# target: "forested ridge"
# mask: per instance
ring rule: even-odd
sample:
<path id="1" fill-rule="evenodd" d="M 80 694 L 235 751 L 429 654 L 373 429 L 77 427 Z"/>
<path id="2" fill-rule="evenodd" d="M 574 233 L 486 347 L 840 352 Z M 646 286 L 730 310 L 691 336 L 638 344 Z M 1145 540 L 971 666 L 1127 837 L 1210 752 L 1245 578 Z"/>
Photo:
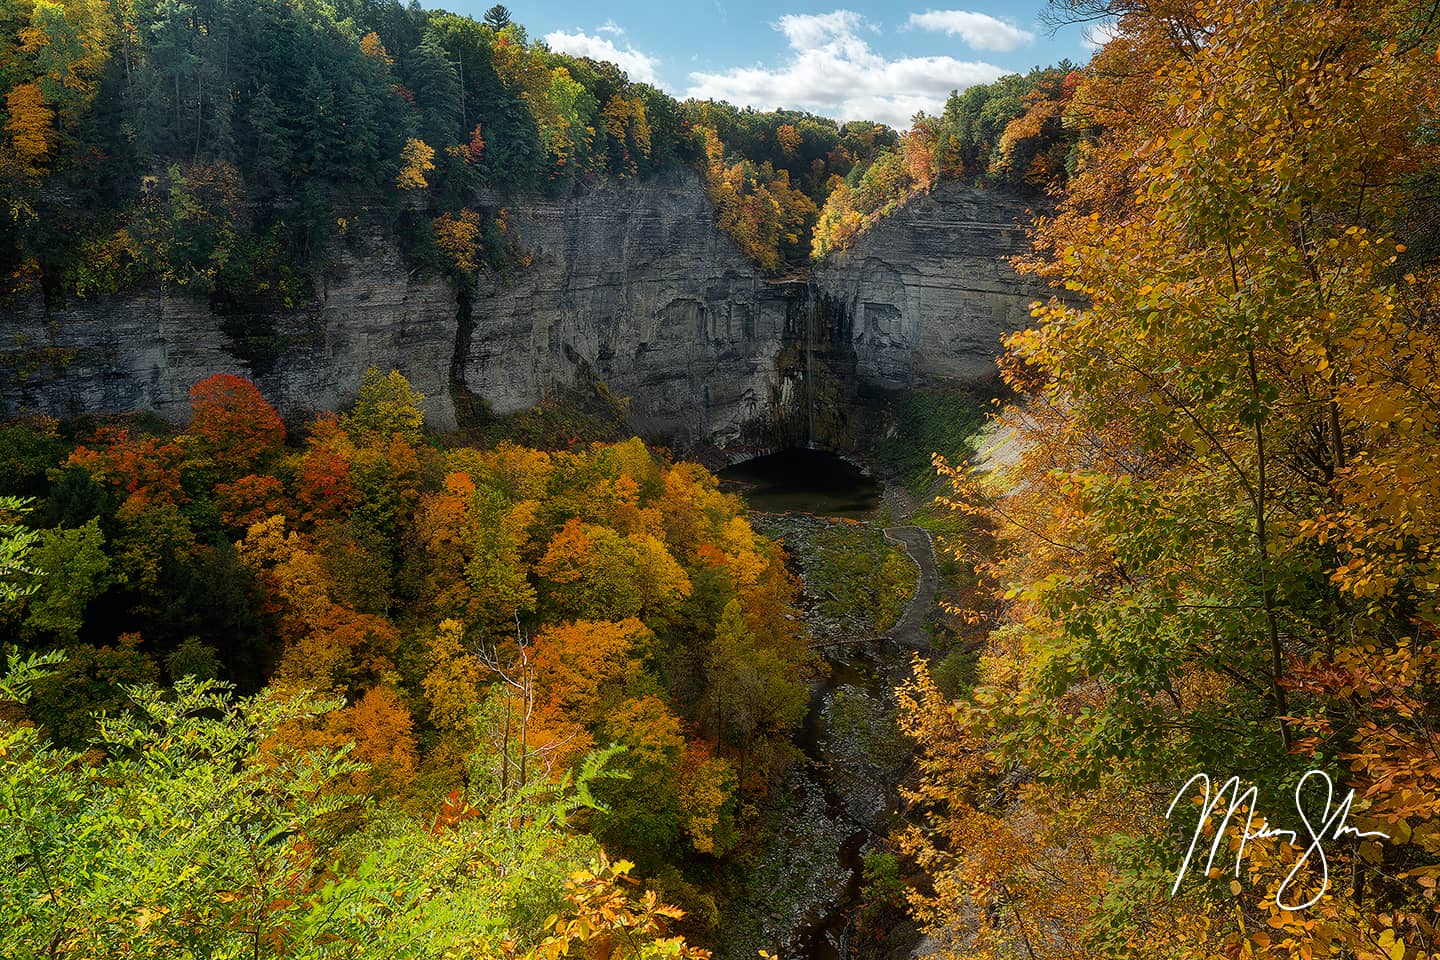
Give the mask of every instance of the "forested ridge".
<path id="1" fill-rule="evenodd" d="M 775 272 L 807 262 L 817 219 L 825 223 L 816 251 L 843 245 L 868 218 L 942 177 L 987 175 L 993 148 L 1006 157 L 996 168 L 1000 179 L 1040 186 L 1058 169 L 1051 128 L 1001 142 L 1011 121 L 1035 113 L 1028 91 L 1055 85 L 1056 70 L 1001 80 L 988 98 L 975 88 L 953 99 L 943 118 L 922 119 L 902 139 L 882 124 L 833 120 L 793 111 L 762 113 L 713 102 L 678 101 L 609 64 L 554 53 L 500 9 L 486 21 L 391 2 L 282 3 L 277 0 L 199 0 L 181 3 L 17 0 L 0 11 L 0 224 L 0 261 L 9 297 L 40 287 L 52 302 L 99 296 L 156 280 L 231 307 L 281 309 L 303 304 L 338 248 L 380 229 L 419 267 L 447 273 L 464 289 L 479 270 L 523 269 L 529 253 L 507 236 L 507 204 L 536 193 L 563 194 L 600 178 L 631 178 L 683 166 L 700 172 L 720 225 L 760 267 Z M 836 189 L 854 190 L 834 212 L 820 213 Z"/>

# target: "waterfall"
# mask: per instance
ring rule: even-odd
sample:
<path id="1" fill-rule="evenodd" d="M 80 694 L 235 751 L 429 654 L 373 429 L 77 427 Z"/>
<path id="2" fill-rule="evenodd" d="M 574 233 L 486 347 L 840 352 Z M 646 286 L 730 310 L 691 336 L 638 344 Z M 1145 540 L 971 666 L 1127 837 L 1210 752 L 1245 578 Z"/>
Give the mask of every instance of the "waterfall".
<path id="1" fill-rule="evenodd" d="M 806 382 L 807 404 L 807 448 L 813 449 L 815 445 L 814 424 L 814 390 L 813 367 L 814 339 L 812 328 L 815 321 L 815 307 L 811 291 L 807 288 L 805 302 L 806 324 L 805 340 L 806 348 Z"/>

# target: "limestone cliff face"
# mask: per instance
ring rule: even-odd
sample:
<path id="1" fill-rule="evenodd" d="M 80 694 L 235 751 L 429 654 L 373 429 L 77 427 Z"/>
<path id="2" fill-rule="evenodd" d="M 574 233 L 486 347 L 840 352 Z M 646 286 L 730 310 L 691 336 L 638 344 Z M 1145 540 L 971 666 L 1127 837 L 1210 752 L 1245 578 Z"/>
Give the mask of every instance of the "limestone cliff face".
<path id="1" fill-rule="evenodd" d="M 815 286 L 849 317 L 850 336 L 856 356 L 856 389 L 863 393 L 887 392 L 918 385 L 973 380 L 993 375 L 1002 335 L 1029 325 L 1029 303 L 1049 296 L 1046 286 L 1016 275 L 1007 259 L 1029 248 L 1025 230 L 1031 218 L 1026 199 L 1011 193 L 946 184 L 906 206 L 862 235 L 851 248 L 829 257 L 815 268 Z"/>
<path id="2" fill-rule="evenodd" d="M 533 263 L 509 278 L 485 277 L 478 287 L 456 359 L 459 382 L 501 414 L 534 405 L 546 390 L 601 380 L 618 395 L 630 397 L 633 422 L 645 435 L 680 443 L 711 442 L 721 446 L 757 441 L 792 402 L 791 392 L 775 389 L 785 376 L 776 363 L 785 343 L 801 335 L 794 329 L 793 290 L 765 279 L 718 228 L 696 175 L 678 170 L 660 178 L 601 183 L 572 198 L 510 204 L 510 229 Z"/>
<path id="3" fill-rule="evenodd" d="M 353 399 L 367 366 L 400 369 L 426 397 L 426 419 L 441 430 L 455 426 L 448 385 L 458 305 L 454 292 L 444 280 L 411 278 L 398 252 L 387 243 L 371 243 L 360 252 L 342 250 L 320 283 L 315 303 L 307 309 L 258 317 L 225 313 L 208 300 L 163 292 L 158 288 L 73 304 L 48 314 L 38 295 L 0 320 L 0 419 L 34 411 L 64 417 L 97 412 L 153 411 L 168 419 L 182 420 L 189 415 L 189 387 L 213 373 L 236 373 L 253 379 L 270 401 L 291 415 L 339 407 Z"/>
<path id="4" fill-rule="evenodd" d="M 836 408 L 859 398 L 923 383 L 973 379 L 991 374 L 1001 332 L 1026 322 L 1025 305 L 1041 291 L 1015 277 L 1003 258 L 1023 249 L 1025 204 L 1002 193 L 946 186 L 915 202 L 815 270 L 813 280 L 773 281 L 761 276 L 717 227 L 697 176 L 678 170 L 657 178 L 600 183 L 571 198 L 484 198 L 508 211 L 509 237 L 532 261 L 504 276 L 486 275 L 466 302 L 443 280 L 413 276 L 395 248 L 377 239 L 340 252 L 305 310 L 262 316 L 237 315 L 207 301 L 150 289 L 48 311 L 38 297 L 0 315 L 0 419 L 37 410 L 59 415 L 146 410 L 177 420 L 187 415 L 189 386 L 216 371 L 247 375 L 289 416 L 335 408 L 352 399 L 367 366 L 400 369 L 427 398 L 427 419 L 440 430 L 455 426 L 452 385 L 482 398 L 498 414 L 530 407 L 550 392 L 599 380 L 630 401 L 634 426 L 643 436 L 684 446 L 703 443 L 733 449 L 776 446 L 809 436 L 817 402 Z"/>

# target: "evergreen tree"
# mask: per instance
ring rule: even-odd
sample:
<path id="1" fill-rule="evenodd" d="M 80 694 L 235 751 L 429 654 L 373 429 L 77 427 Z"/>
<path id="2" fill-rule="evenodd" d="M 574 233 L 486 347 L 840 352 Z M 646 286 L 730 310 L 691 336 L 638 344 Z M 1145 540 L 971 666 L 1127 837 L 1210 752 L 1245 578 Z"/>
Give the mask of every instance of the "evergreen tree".
<path id="1" fill-rule="evenodd" d="M 301 136 L 297 158 L 302 173 L 309 177 L 339 181 L 345 174 L 344 153 L 346 149 L 344 125 L 338 109 L 333 84 L 317 67 L 312 67 L 301 93 L 301 101 L 305 106 L 301 119 Z"/>
<path id="2" fill-rule="evenodd" d="M 484 21 L 498 32 L 508 26 L 512 21 L 511 14 L 505 6 L 497 4 L 488 9 L 484 16 Z"/>
<path id="3" fill-rule="evenodd" d="M 408 66 L 410 86 L 421 112 L 420 138 L 440 150 L 445 146 L 462 142 L 464 138 L 461 114 L 461 85 L 456 67 L 445 48 L 430 34 L 411 51 Z"/>
<path id="4" fill-rule="evenodd" d="M 248 111 L 252 156 L 249 179 L 251 187 L 263 194 L 276 194 L 284 191 L 288 184 L 292 151 L 289 134 L 284 125 L 284 116 L 270 95 L 268 87 L 262 86 L 251 100 Z"/>

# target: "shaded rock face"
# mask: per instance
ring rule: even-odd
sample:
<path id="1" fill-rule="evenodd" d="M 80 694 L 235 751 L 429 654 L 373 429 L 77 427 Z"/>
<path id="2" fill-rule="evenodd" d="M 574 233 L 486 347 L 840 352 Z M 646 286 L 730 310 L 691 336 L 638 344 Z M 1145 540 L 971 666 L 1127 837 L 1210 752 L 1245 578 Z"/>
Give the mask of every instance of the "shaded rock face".
<path id="1" fill-rule="evenodd" d="M 213 373 L 236 373 L 254 380 L 268 400 L 289 416 L 342 407 L 354 398 L 367 366 L 401 370 L 425 397 L 426 420 L 439 429 L 454 429 L 455 419 L 448 388 L 458 304 L 451 286 L 439 278 L 413 278 L 393 245 L 373 242 L 362 254 L 343 249 L 321 282 L 315 303 L 303 310 L 250 318 L 220 310 L 210 300 L 164 293 L 158 288 L 73 304 L 49 314 L 38 296 L 13 312 L 0 313 L 0 419 L 37 411 L 64 418 L 87 413 L 149 411 L 182 423 L 189 415 L 188 388 Z"/>
<path id="2" fill-rule="evenodd" d="M 946 185 L 873 228 L 853 248 L 817 266 L 813 277 L 775 281 L 762 276 L 719 229 L 695 173 L 676 170 L 660 177 L 598 184 L 568 199 L 484 197 L 487 206 L 507 206 L 508 235 L 531 263 L 504 276 L 485 274 L 471 297 L 462 300 L 444 280 L 413 275 L 395 247 L 377 239 L 339 252 L 310 307 L 262 316 L 237 314 L 205 300 L 150 289 L 47 311 L 38 296 L 0 315 L 0 419 L 34 411 L 58 415 L 149 410 L 176 421 L 187 417 L 189 387 L 213 372 L 247 375 L 290 418 L 343 406 L 354 397 L 366 368 L 399 369 L 425 397 L 427 421 L 440 430 L 455 427 L 452 386 L 482 398 L 496 414 L 528 408 L 550 393 L 599 381 L 626 398 L 637 433 L 679 446 L 712 445 L 738 452 L 812 440 L 840 442 L 847 404 L 918 384 L 972 380 L 993 374 L 1001 332 L 1025 324 L 1027 303 L 1041 292 L 1015 276 L 1003 258 L 1023 250 L 1024 201 L 1002 193 Z"/>
<path id="3" fill-rule="evenodd" d="M 1026 228 L 1031 218 L 1026 199 L 1012 193 L 946 184 L 876 224 L 851 247 L 817 265 L 813 281 L 824 296 L 836 302 L 848 316 L 856 362 L 855 390 L 863 397 L 921 385 L 971 381 L 993 376 L 1003 334 L 1029 325 L 1029 303 L 1049 297 L 1048 287 L 1013 272 L 1007 259 L 1028 250 Z"/>
<path id="4" fill-rule="evenodd" d="M 677 171 L 655 179 L 601 183 L 572 198 L 510 205 L 509 230 L 533 260 L 510 278 L 482 277 L 471 308 L 469 340 L 457 354 L 456 375 L 462 387 L 485 399 L 497 414 L 532 407 L 545 391 L 601 380 L 617 395 L 629 397 L 633 425 L 645 436 L 685 445 L 702 442 L 723 446 L 767 443 L 770 428 L 793 403 L 792 392 L 773 389 L 786 378 L 776 363 L 786 343 L 804 335 L 793 322 L 794 285 L 767 281 L 715 225 L 712 210 L 694 173 Z"/>

